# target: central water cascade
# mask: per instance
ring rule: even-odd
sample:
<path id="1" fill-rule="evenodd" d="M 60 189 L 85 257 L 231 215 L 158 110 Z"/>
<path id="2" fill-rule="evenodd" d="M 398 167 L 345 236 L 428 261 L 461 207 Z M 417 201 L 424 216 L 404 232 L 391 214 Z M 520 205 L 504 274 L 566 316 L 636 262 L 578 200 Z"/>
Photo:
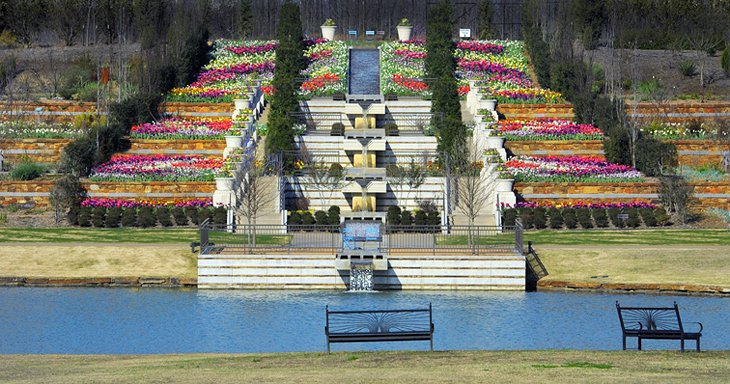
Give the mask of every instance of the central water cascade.
<path id="1" fill-rule="evenodd" d="M 349 291 L 373 291 L 374 287 L 373 278 L 373 265 L 369 262 L 354 262 L 351 264 L 350 279 L 350 284 Z"/>
<path id="2" fill-rule="evenodd" d="M 380 93 L 380 62 L 379 51 L 376 49 L 350 49 L 350 60 L 349 93 L 356 95 L 372 95 Z"/>

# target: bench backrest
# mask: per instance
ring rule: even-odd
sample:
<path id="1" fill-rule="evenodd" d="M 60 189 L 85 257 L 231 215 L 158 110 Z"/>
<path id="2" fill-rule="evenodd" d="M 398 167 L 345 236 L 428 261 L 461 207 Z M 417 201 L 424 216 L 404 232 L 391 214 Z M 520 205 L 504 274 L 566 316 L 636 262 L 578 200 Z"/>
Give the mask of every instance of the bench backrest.
<path id="1" fill-rule="evenodd" d="M 673 307 L 621 307 L 617 300 L 616 305 L 619 318 L 621 323 L 622 331 L 674 331 L 683 332 L 683 328 L 677 304 L 675 301 Z"/>
<path id="2" fill-rule="evenodd" d="M 326 326 L 329 334 L 358 334 L 381 333 L 420 332 L 431 332 L 433 327 L 432 324 L 432 316 L 431 303 L 428 308 L 418 309 L 388 310 L 337 311 L 330 311 L 328 305 L 326 308 Z"/>

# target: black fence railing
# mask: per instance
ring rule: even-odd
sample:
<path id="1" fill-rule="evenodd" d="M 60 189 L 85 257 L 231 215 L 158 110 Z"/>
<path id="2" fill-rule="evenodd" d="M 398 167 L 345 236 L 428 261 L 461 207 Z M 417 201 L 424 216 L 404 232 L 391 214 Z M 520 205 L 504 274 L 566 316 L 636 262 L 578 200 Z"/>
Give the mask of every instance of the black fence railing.
<path id="1" fill-rule="evenodd" d="M 289 113 L 288 116 L 293 119 L 296 124 L 301 124 L 305 125 L 308 133 L 316 133 L 312 131 L 320 131 L 324 134 L 329 134 L 334 124 L 343 122 L 343 118 L 341 113 L 311 112 L 304 111 L 300 112 Z"/>
<path id="2" fill-rule="evenodd" d="M 212 254 L 226 252 L 240 252 L 253 254 L 264 253 L 314 253 L 335 254 L 343 249 L 342 225 L 216 225 L 206 221 L 200 225 L 200 254 Z M 440 253 L 472 255 L 478 255 L 499 252 L 522 252 L 522 227 L 518 225 L 510 227 L 486 226 L 385 226 L 379 244 L 379 250 L 388 254 L 436 254 Z"/>

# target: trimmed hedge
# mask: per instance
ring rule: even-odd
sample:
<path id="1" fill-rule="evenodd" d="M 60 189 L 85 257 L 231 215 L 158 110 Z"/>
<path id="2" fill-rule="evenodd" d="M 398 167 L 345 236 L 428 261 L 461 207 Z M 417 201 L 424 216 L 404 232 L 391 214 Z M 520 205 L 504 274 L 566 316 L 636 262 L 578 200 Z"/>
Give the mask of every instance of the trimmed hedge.
<path id="1" fill-rule="evenodd" d="M 539 207 L 535 208 L 510 208 L 502 210 L 502 223 L 506 226 L 514 226 L 517 218 L 521 219 L 524 229 L 543 229 L 548 227 L 552 229 L 575 229 L 579 227 L 583 229 L 598 228 L 637 228 L 642 226 L 650 227 L 662 226 L 670 224 L 670 217 L 663 207 L 651 208 L 627 208 L 623 209 L 611 208 L 607 209 L 599 208 L 548 208 Z M 624 220 L 617 218 L 621 214 L 628 214 L 628 219 Z"/>
<path id="2" fill-rule="evenodd" d="M 215 223 L 222 218 L 222 224 L 226 224 L 226 209 L 221 207 L 216 209 L 204 208 L 159 207 L 155 208 L 150 207 L 128 208 L 78 207 L 69 211 L 68 218 L 70 224 L 85 227 L 93 226 L 110 228 L 125 227 L 153 227 L 159 225 L 164 227 L 197 225 L 193 219 L 213 217 Z"/>

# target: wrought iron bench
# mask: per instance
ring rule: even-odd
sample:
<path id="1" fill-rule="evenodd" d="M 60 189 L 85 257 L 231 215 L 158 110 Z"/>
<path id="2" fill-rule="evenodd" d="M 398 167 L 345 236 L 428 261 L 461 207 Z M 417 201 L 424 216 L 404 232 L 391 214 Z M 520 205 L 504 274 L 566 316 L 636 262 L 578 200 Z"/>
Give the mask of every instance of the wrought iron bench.
<path id="1" fill-rule="evenodd" d="M 681 351 L 685 351 L 685 340 L 696 340 L 696 350 L 700 352 L 700 339 L 702 335 L 703 325 L 698 322 L 692 322 L 699 325 L 699 330 L 696 332 L 685 332 L 683 323 L 681 319 L 678 307 L 675 301 L 674 307 L 621 307 L 617 300 L 616 305 L 623 335 L 623 350 L 626 350 L 626 341 L 627 337 L 636 337 L 638 340 L 638 350 L 642 350 L 642 339 L 651 339 L 680 340 L 680 347 Z"/>
<path id="2" fill-rule="evenodd" d="M 327 352 L 330 353 L 330 343 L 367 342 L 407 341 L 430 341 L 430 350 L 433 351 L 433 339 L 434 325 L 432 319 L 432 308 L 430 302 L 428 308 L 420 309 L 379 310 L 331 311 L 327 305 L 326 310 L 326 320 L 325 333 L 327 344 Z"/>

